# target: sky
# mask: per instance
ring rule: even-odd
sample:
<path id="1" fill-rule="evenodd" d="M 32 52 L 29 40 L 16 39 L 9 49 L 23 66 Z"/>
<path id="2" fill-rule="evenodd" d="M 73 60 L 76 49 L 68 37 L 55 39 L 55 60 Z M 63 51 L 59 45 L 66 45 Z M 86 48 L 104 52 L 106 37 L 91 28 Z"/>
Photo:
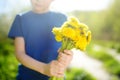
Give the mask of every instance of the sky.
<path id="1" fill-rule="evenodd" d="M 54 0 L 54 1 L 51 6 L 51 10 L 59 11 L 64 12 L 69 12 L 74 10 L 87 11 L 97 11 L 107 9 L 110 4 L 111 4 L 113 0 Z M 16 9 L 23 9 L 21 8 L 26 7 L 30 6 L 30 0 L 0 0 L 0 12 L 6 12 Z"/>

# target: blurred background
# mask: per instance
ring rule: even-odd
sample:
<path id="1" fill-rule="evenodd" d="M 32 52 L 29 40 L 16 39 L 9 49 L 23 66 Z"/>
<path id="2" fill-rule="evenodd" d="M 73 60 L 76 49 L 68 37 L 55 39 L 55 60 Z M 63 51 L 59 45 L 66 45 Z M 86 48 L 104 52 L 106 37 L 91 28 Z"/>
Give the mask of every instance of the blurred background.
<path id="1" fill-rule="evenodd" d="M 51 8 L 51 10 L 55 11 L 59 11 L 64 13 L 68 16 L 76 16 L 80 21 L 81 22 L 87 24 L 92 32 L 92 41 L 85 52 L 82 52 L 78 50 L 73 49 L 74 53 L 75 53 L 72 61 L 67 71 L 66 72 L 67 80 L 120 80 L 120 31 L 120 0 L 56 0 L 52 3 Z M 30 0 L 0 0 L 0 80 L 15 80 L 15 78 L 17 74 L 17 65 L 19 64 L 14 55 L 14 45 L 12 40 L 8 39 L 8 37 L 7 36 L 11 25 L 16 15 L 16 14 L 27 11 L 31 9 L 30 2 Z"/>

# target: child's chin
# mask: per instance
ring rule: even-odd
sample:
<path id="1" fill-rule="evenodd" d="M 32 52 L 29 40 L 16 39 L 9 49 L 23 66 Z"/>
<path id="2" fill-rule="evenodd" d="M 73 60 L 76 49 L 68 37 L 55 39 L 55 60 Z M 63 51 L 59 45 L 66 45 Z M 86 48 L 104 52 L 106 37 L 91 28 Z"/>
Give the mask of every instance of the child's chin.
<path id="1" fill-rule="evenodd" d="M 39 7 L 38 6 L 35 10 L 39 12 L 43 11 L 45 10 Z"/>

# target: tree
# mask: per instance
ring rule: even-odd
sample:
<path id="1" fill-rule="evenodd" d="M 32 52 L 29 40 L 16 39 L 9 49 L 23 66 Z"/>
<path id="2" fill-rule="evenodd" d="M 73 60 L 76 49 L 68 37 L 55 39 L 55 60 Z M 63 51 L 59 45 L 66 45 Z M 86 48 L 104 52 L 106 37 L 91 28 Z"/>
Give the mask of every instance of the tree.
<path id="1" fill-rule="evenodd" d="M 107 13 L 106 18 L 104 23 L 104 27 L 102 29 L 104 35 L 106 35 L 112 40 L 116 41 L 120 41 L 120 36 L 119 38 L 120 30 L 120 10 L 119 12 L 120 8 L 120 0 L 114 0 L 114 2 L 111 6 Z"/>

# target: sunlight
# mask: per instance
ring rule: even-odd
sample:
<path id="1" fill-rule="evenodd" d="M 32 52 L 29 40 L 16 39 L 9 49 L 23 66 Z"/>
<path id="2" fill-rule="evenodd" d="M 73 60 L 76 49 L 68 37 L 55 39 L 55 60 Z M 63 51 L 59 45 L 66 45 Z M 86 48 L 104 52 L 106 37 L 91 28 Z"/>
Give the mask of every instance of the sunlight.
<path id="1" fill-rule="evenodd" d="M 52 10 L 64 12 L 69 12 L 75 10 L 90 11 L 97 11 L 105 9 L 110 5 L 113 0 L 54 0 L 52 4 L 51 3 L 51 8 L 50 9 Z M 21 1 L 25 6 L 30 5 L 30 0 L 21 0 Z"/>
<path id="2" fill-rule="evenodd" d="M 114 0 L 54 0 L 52 4 L 50 9 L 56 11 L 64 12 L 68 12 L 76 10 L 85 11 L 96 11 L 103 10 L 107 8 L 108 8 L 108 7 L 112 2 Z M 0 8 L 3 12 L 4 11 L 14 10 L 15 8 L 19 10 L 27 7 L 30 7 L 30 0 L 6 0 L 8 1 L 1 0 L 0 4 Z M 4 10 L 2 9 L 3 7 L 4 9 Z"/>
<path id="3" fill-rule="evenodd" d="M 52 3 L 52 7 L 50 7 L 54 10 L 60 11 L 67 12 L 75 10 L 90 11 L 94 11 L 92 10 L 96 11 L 106 9 L 112 1 L 113 0 L 56 0 Z"/>

